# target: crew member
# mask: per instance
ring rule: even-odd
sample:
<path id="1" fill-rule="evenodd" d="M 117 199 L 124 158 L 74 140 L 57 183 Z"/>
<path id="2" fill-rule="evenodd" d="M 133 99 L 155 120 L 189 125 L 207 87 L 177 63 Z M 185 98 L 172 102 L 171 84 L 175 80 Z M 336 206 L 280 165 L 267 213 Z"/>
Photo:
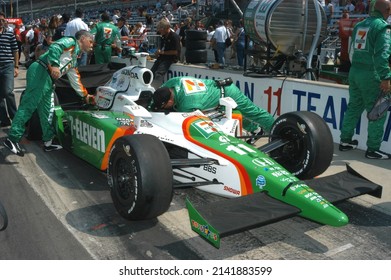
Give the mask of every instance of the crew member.
<path id="1" fill-rule="evenodd" d="M 24 156 L 24 152 L 19 144 L 25 130 L 25 124 L 31 117 L 35 110 L 37 109 L 42 129 L 44 145 L 44 151 L 50 151 L 57 150 L 63 148 L 59 145 L 53 143 L 54 133 L 51 121 L 52 118 L 51 113 L 52 106 L 53 84 L 55 80 L 66 74 L 72 86 L 79 95 L 88 103 L 94 103 L 94 96 L 90 95 L 80 81 L 80 76 L 77 70 L 77 59 L 81 52 L 87 52 L 91 50 L 93 42 L 93 37 L 88 31 L 82 30 L 76 33 L 75 37 L 64 37 L 52 43 L 47 51 L 36 61 L 32 63 L 27 72 L 26 79 L 26 89 L 18 109 L 11 126 L 8 137 L 3 144 L 14 153 L 20 156 Z"/>
<path id="2" fill-rule="evenodd" d="M 350 50 L 351 66 L 349 73 L 349 102 L 344 117 L 341 130 L 339 150 L 344 151 L 351 150 L 357 148 L 358 144 L 358 140 L 352 140 L 356 126 L 364 110 L 369 112 L 375 103 L 380 91 L 386 92 L 390 92 L 390 85 L 391 73 L 389 65 L 389 59 L 391 52 L 390 39 L 391 27 L 386 20 L 390 14 L 390 0 L 377 0 L 372 6 L 370 17 L 356 24 L 353 31 Z M 386 115 L 377 120 L 368 122 L 367 150 L 364 157 L 371 159 L 390 159 L 391 155 L 379 150 L 383 138 Z"/>
<path id="3" fill-rule="evenodd" d="M 102 13 L 101 18 L 102 22 L 98 23 L 90 32 L 95 35 L 94 49 L 95 61 L 96 64 L 100 64 L 107 63 L 111 62 L 112 48 L 118 53 L 121 51 L 120 43 L 117 47 L 117 43 L 121 41 L 118 27 L 110 23 L 110 16 L 106 13 Z"/>
<path id="4" fill-rule="evenodd" d="M 196 110 L 205 110 L 215 108 L 219 105 L 219 100 L 222 94 L 220 86 L 214 80 L 206 79 L 197 79 L 193 77 L 176 77 L 170 79 L 154 92 L 153 99 L 152 109 L 156 111 L 173 109 L 180 112 L 190 112 Z M 255 134 L 261 131 L 260 127 L 269 132 L 274 122 L 273 116 L 265 110 L 258 107 L 245 96 L 236 85 L 233 84 L 224 86 L 225 97 L 231 97 L 237 104 L 237 108 L 247 120 L 243 122 L 244 129 Z"/>

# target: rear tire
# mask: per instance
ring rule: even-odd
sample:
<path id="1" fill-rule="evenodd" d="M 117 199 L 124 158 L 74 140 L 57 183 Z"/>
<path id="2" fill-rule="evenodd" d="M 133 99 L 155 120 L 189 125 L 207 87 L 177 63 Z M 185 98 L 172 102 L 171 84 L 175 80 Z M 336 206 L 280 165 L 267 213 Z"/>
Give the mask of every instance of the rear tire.
<path id="1" fill-rule="evenodd" d="M 333 155 L 334 146 L 332 136 L 329 128 L 323 119 L 318 115 L 312 112 L 306 112 L 292 112 L 281 115 L 274 123 L 271 132 L 271 140 L 278 139 L 290 140 L 290 142 L 284 146 L 270 152 L 270 156 L 283 166 L 294 175 L 301 179 L 310 179 L 323 173 L 330 165 Z"/>
<path id="2" fill-rule="evenodd" d="M 151 135 L 132 135 L 123 137 L 117 139 L 111 149 L 109 160 L 108 175 L 111 196 L 115 207 L 119 214 L 126 219 L 131 220 L 138 220 L 154 218 L 166 212 L 170 205 L 173 193 L 173 173 L 169 156 L 165 147 L 159 139 Z"/>

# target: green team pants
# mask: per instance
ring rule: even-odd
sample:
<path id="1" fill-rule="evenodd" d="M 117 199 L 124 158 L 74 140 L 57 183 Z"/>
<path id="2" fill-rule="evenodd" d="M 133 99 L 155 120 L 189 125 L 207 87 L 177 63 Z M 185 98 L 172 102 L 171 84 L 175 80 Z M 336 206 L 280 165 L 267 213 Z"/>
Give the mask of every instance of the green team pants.
<path id="1" fill-rule="evenodd" d="M 347 142 L 351 141 L 354 134 L 354 130 L 364 110 L 368 112 L 371 110 L 380 92 L 380 80 L 374 71 L 359 69 L 351 66 L 349 73 L 349 101 L 347 110 L 344 116 L 340 137 L 342 142 Z M 368 130 L 367 147 L 369 151 L 379 150 L 381 145 L 384 131 L 384 126 L 387 115 L 384 115 L 383 117 L 375 121 L 368 121 Z"/>
<path id="2" fill-rule="evenodd" d="M 50 112 L 53 107 L 52 103 L 53 89 L 53 82 L 46 69 L 35 61 L 28 69 L 26 79 L 26 88 L 16 114 L 12 122 L 12 125 L 9 132 L 9 139 L 14 142 L 19 142 L 23 136 L 25 131 L 25 124 L 29 121 L 35 110 L 37 110 L 39 117 L 43 135 L 43 141 L 49 141 L 54 137 L 54 133 L 52 125 L 52 115 Z"/>
<path id="3" fill-rule="evenodd" d="M 94 47 L 95 63 L 96 64 L 102 64 L 111 62 L 111 58 L 112 50 L 111 46 L 106 46 L 102 48 L 100 45 Z"/>

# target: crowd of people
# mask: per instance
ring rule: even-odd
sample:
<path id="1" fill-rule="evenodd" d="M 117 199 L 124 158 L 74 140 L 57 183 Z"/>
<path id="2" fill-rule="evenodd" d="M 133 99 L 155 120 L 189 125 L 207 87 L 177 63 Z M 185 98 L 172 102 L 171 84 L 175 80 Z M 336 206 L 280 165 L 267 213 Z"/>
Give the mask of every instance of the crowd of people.
<path id="1" fill-rule="evenodd" d="M 156 27 L 159 21 L 163 19 L 169 22 L 172 28 L 181 38 L 182 49 L 179 61 L 185 63 L 185 53 L 186 51 L 184 30 L 189 29 L 206 30 L 210 39 L 215 31 L 219 26 L 216 24 L 209 26 L 205 26 L 199 21 L 194 19 L 201 17 L 208 13 L 206 8 L 197 15 L 197 11 L 193 5 L 185 7 L 180 6 L 175 0 L 171 0 L 167 1 L 157 0 L 155 4 L 134 6 L 130 3 L 127 7 L 105 9 L 105 12 L 109 15 L 111 23 L 117 26 L 122 37 L 129 36 L 133 39 L 129 41 L 129 45 L 136 48 L 137 51 L 140 46 L 143 51 L 148 51 L 148 37 L 155 35 L 158 31 Z M 19 26 L 15 27 L 15 32 L 23 33 L 18 42 L 21 52 L 23 52 L 27 62 L 35 59 L 45 51 L 57 29 L 64 28 L 72 15 L 66 12 L 59 14 L 49 14 L 45 13 L 37 16 L 34 20 L 28 19 L 23 20 L 29 23 L 24 26 Z M 225 52 L 225 57 L 222 56 L 222 49 L 213 44 L 208 48 L 208 61 L 219 63 L 224 66 L 228 59 L 230 65 L 236 65 L 240 68 L 243 68 L 244 60 L 243 56 L 244 42 L 245 35 L 243 26 L 233 25 L 231 20 L 227 20 L 224 24 L 228 32 L 224 32 L 224 37 L 229 37 L 232 44 Z M 92 30 L 101 20 L 101 15 L 102 7 L 83 10 L 83 18 L 77 16 L 88 26 L 88 30 Z M 156 37 L 152 37 L 153 42 L 150 45 L 154 51 L 157 46 Z M 55 38 L 59 39 L 63 31 L 57 31 Z M 90 56 L 88 63 L 95 58 Z M 216 40 L 221 43 L 221 36 Z M 208 9 L 212 11 L 216 12 L 216 9 Z M 215 34 L 218 35 L 222 28 Z M 236 51 L 238 45 L 239 52 Z M 133 21 L 137 18 L 137 22 Z"/>

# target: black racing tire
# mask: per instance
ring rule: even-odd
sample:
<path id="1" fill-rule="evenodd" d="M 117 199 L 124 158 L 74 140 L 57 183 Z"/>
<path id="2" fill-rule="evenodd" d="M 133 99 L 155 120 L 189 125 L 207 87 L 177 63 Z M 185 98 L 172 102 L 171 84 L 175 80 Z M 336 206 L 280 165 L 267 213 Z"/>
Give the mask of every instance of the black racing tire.
<path id="1" fill-rule="evenodd" d="M 318 115 L 312 112 L 292 112 L 284 114 L 277 118 L 272 127 L 270 140 L 281 139 L 290 140 L 288 144 L 270 152 L 270 156 L 273 158 L 295 176 L 301 179 L 311 179 L 323 173 L 330 165 L 333 155 L 334 144 L 331 132 L 325 121 Z"/>
<path id="2" fill-rule="evenodd" d="M 186 41 L 186 51 L 197 50 L 202 50 L 206 49 L 206 41 L 204 40 L 196 40 L 192 41 Z"/>
<path id="3" fill-rule="evenodd" d="M 109 159 L 109 165 L 107 170 L 111 196 L 116 209 L 121 216 L 128 220 L 142 220 L 155 218 L 167 211 L 172 200 L 173 192 L 173 173 L 171 163 L 168 152 L 162 142 L 154 136 L 141 134 L 143 135 L 135 135 L 125 136 L 117 139 L 111 149 Z"/>
<path id="4" fill-rule="evenodd" d="M 207 61 L 207 50 L 205 49 L 203 50 L 186 50 L 185 55 L 187 64 L 188 63 L 206 63 Z"/>
<path id="5" fill-rule="evenodd" d="M 207 32 L 204 30 L 186 30 L 186 48 L 187 46 L 187 42 L 190 41 L 202 40 L 206 41 L 207 37 Z"/>

